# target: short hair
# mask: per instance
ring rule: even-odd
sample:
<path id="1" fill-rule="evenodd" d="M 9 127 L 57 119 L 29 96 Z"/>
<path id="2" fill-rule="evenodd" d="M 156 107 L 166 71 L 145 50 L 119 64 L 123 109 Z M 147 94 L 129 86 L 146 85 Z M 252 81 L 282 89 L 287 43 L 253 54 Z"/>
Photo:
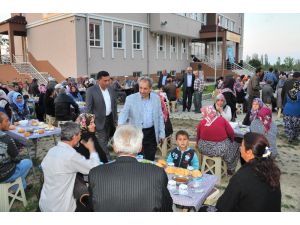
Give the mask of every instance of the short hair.
<path id="1" fill-rule="evenodd" d="M 300 76 L 300 72 L 294 72 L 293 74 L 293 78 L 299 78 Z"/>
<path id="2" fill-rule="evenodd" d="M 66 89 L 64 88 L 60 88 L 59 90 L 59 94 L 66 94 Z"/>
<path id="3" fill-rule="evenodd" d="M 99 72 L 98 72 L 97 76 L 97 80 L 103 79 L 101 78 L 104 77 L 110 76 L 108 72 L 106 71 L 101 71 Z"/>
<path id="4" fill-rule="evenodd" d="M 273 67 L 270 67 L 269 70 L 269 72 L 273 72 Z"/>
<path id="5" fill-rule="evenodd" d="M 67 122 L 61 125 L 61 140 L 64 141 L 70 141 L 72 140 L 74 135 L 78 135 L 81 132 L 80 125 L 74 122 Z"/>
<path id="6" fill-rule="evenodd" d="M 262 69 L 260 67 L 258 68 L 257 68 L 255 72 L 256 74 L 260 72 L 261 72 Z"/>
<path id="7" fill-rule="evenodd" d="M 189 140 L 189 135 L 187 131 L 183 130 L 179 130 L 176 134 L 176 141 L 179 135 L 186 136 Z"/>
<path id="8" fill-rule="evenodd" d="M 7 118 L 8 117 L 4 112 L 0 112 L 0 123 L 2 123 L 6 115 Z"/>
<path id="9" fill-rule="evenodd" d="M 114 145 L 114 149 L 116 153 L 123 153 L 136 154 L 140 151 L 142 147 L 143 133 L 141 129 L 133 125 L 126 124 L 128 125 L 122 125 L 117 128 L 113 137 Z"/>
<path id="10" fill-rule="evenodd" d="M 149 86 L 151 89 L 153 85 L 153 81 L 150 77 L 146 76 L 141 76 L 140 78 L 139 76 L 138 83 L 139 85 L 141 81 L 147 81 L 149 85 Z"/>

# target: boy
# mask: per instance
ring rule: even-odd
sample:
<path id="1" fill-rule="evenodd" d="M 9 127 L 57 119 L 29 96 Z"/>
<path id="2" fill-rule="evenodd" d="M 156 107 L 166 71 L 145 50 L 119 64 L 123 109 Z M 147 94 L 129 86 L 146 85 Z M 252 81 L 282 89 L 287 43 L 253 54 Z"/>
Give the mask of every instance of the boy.
<path id="1" fill-rule="evenodd" d="M 189 146 L 189 136 L 187 132 L 183 130 L 181 130 L 176 133 L 176 139 L 177 147 L 171 151 L 167 159 L 167 163 L 169 163 L 173 162 L 176 167 L 181 167 L 186 169 L 188 166 L 192 166 L 194 170 L 198 170 L 199 168 L 199 162 L 195 150 L 191 149 Z"/>

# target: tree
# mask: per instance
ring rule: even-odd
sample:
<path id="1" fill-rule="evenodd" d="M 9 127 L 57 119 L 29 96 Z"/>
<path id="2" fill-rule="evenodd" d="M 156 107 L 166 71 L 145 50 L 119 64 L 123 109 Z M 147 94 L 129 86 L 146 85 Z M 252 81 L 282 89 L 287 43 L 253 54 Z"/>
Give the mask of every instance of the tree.
<path id="1" fill-rule="evenodd" d="M 279 69 L 281 65 L 281 59 L 282 58 L 278 57 L 276 63 L 276 67 Z"/>
<path id="2" fill-rule="evenodd" d="M 264 54 L 264 64 L 266 68 L 270 66 L 269 62 L 268 61 L 268 55 L 266 54 Z"/>
<path id="3" fill-rule="evenodd" d="M 252 59 L 254 59 L 258 60 L 258 55 L 259 54 L 255 53 L 252 55 Z"/>
<path id="4" fill-rule="evenodd" d="M 263 64 L 261 64 L 260 60 L 252 58 L 249 62 L 250 65 L 256 68 L 262 67 L 260 66 Z"/>
<path id="5" fill-rule="evenodd" d="M 260 61 L 262 65 L 264 64 L 264 60 L 263 53 L 260 58 Z"/>
<path id="6" fill-rule="evenodd" d="M 251 58 L 248 54 L 246 57 L 246 61 L 245 59 L 246 63 L 250 63 L 248 62 L 252 59 Z"/>
<path id="7" fill-rule="evenodd" d="M 292 57 L 286 57 L 284 60 L 284 65 L 285 65 L 287 70 L 293 70 L 294 60 Z"/>

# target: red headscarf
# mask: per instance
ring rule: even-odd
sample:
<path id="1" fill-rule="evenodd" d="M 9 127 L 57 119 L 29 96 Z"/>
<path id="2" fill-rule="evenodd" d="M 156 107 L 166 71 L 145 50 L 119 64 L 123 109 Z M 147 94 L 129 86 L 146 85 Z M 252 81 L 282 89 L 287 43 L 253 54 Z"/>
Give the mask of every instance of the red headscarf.
<path id="1" fill-rule="evenodd" d="M 211 106 L 205 106 L 201 108 L 201 111 L 203 115 L 203 119 L 207 120 L 206 121 L 205 127 L 206 126 L 210 126 L 218 117 L 217 113 L 213 106 L 209 105 Z"/>
<path id="2" fill-rule="evenodd" d="M 265 133 L 267 133 L 270 129 L 271 124 L 272 120 L 272 113 L 271 109 L 267 107 L 264 107 L 258 111 L 258 115 L 257 116 L 258 118 L 262 123 L 263 124 Z"/>

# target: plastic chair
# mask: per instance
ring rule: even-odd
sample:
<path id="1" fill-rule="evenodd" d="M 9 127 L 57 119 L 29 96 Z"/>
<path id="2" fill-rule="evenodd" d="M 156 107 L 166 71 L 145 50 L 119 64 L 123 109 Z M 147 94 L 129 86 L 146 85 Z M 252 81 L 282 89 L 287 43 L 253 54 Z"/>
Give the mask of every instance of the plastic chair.
<path id="1" fill-rule="evenodd" d="M 167 157 L 167 154 L 169 150 L 172 146 L 171 140 L 172 142 L 172 137 L 171 135 L 165 138 L 163 143 L 158 145 L 157 147 L 161 152 L 163 160 L 164 159 Z"/>
<path id="2" fill-rule="evenodd" d="M 206 199 L 204 203 L 206 205 L 215 205 L 217 201 L 220 196 L 220 192 L 219 189 L 215 188 L 214 188 L 210 194 Z"/>
<path id="3" fill-rule="evenodd" d="M 227 166 L 225 162 L 226 161 L 223 161 L 221 157 L 210 157 L 206 155 L 203 155 L 203 158 L 201 170 L 202 174 L 210 172 L 209 173 L 216 176 L 219 178 L 219 185 L 221 182 L 221 180 L 223 176 L 227 176 Z"/>
<path id="4" fill-rule="evenodd" d="M 241 104 L 237 103 L 236 106 L 236 110 L 237 108 L 236 113 L 238 114 L 242 114 L 243 112 L 243 104 Z"/>
<path id="5" fill-rule="evenodd" d="M 0 211 L 3 212 L 9 212 L 15 200 L 17 200 L 22 201 L 25 208 L 27 206 L 27 202 L 23 186 L 21 176 L 14 181 L 9 183 L 1 183 L 0 186 L 0 200 L 1 198 L 0 205 Z M 14 192 L 9 191 L 10 188 L 14 186 L 14 185 L 18 185 L 16 192 L 12 193 Z"/>
<path id="6" fill-rule="evenodd" d="M 171 112 L 174 112 L 172 113 L 176 112 L 176 105 L 177 101 L 170 101 L 171 105 Z"/>

